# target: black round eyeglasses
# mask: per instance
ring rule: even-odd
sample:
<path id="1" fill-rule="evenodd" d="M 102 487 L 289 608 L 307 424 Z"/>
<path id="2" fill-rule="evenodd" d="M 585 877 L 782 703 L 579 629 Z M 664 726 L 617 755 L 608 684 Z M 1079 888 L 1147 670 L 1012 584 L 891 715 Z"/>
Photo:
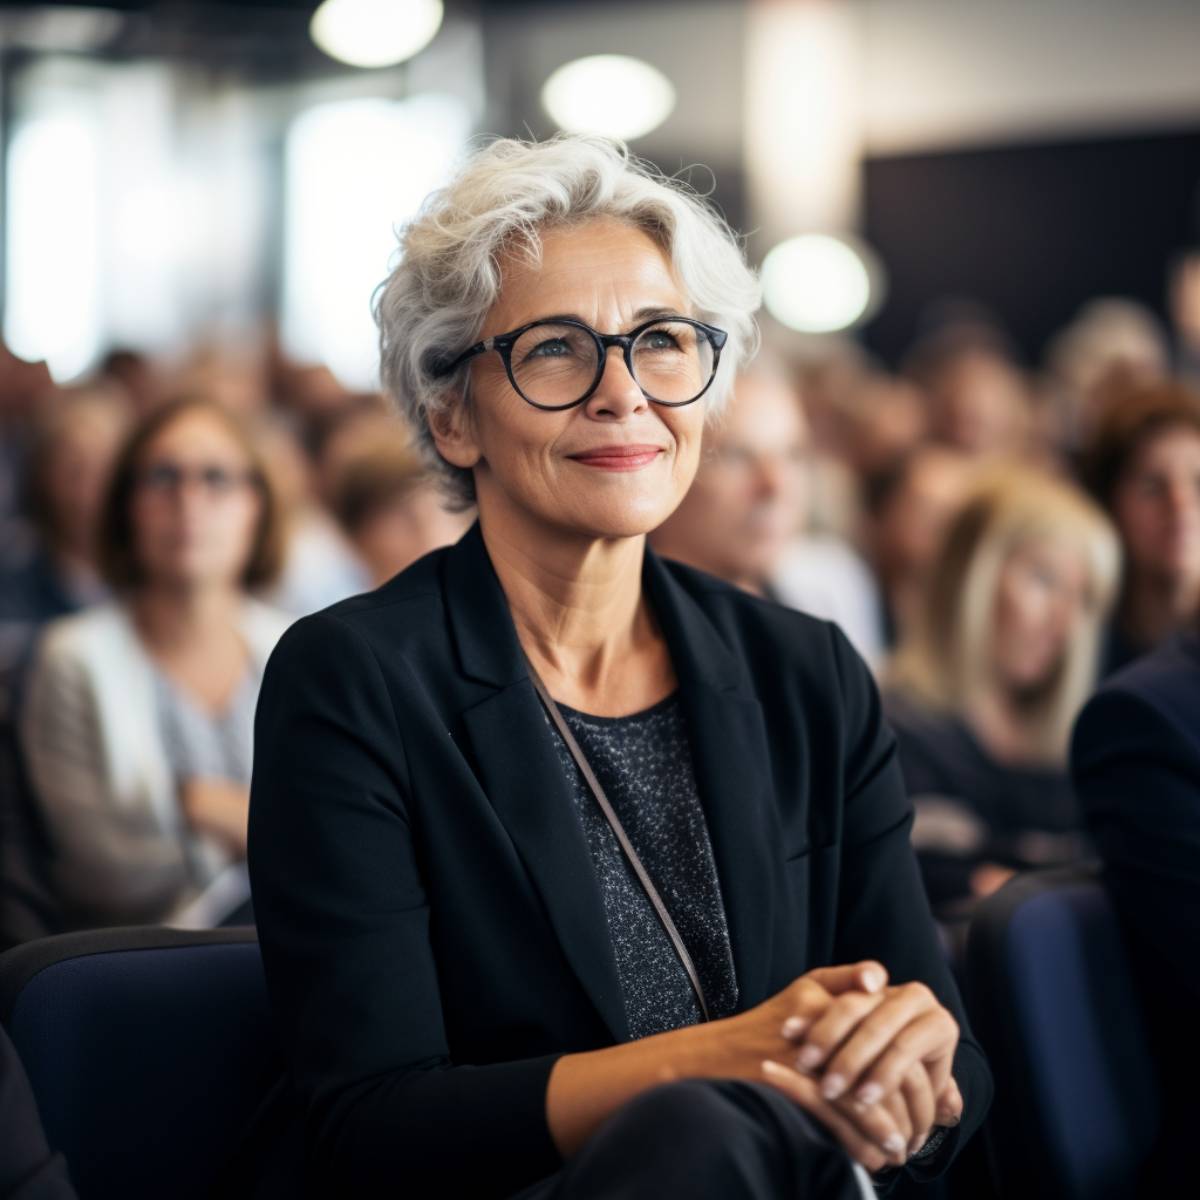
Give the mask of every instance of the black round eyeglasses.
<path id="1" fill-rule="evenodd" d="M 669 407 L 679 407 L 695 402 L 708 390 L 714 378 L 728 333 L 702 322 L 680 316 L 661 316 L 643 323 L 626 334 L 602 334 L 576 318 L 544 318 L 477 343 L 434 371 L 437 377 L 447 377 L 470 358 L 494 350 L 500 353 L 511 385 L 526 402 L 539 409 L 557 411 L 580 405 L 592 396 L 601 382 L 610 346 L 621 347 L 628 371 L 649 402 Z"/>

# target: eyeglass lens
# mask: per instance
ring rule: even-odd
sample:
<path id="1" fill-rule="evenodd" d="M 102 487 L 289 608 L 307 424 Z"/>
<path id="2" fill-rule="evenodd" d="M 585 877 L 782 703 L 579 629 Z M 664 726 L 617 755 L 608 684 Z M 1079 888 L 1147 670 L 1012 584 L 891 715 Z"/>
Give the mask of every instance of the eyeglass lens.
<path id="1" fill-rule="evenodd" d="M 525 331 L 511 347 L 511 371 L 519 391 L 533 403 L 553 407 L 569 405 L 581 399 L 591 388 L 600 367 L 599 346 L 586 330 L 567 324 L 544 321 Z M 683 404 L 696 398 L 707 388 L 714 370 L 714 349 L 705 332 L 685 322 L 666 320 L 641 332 L 630 348 L 634 379 L 649 398 L 668 404 Z"/>
<path id="2" fill-rule="evenodd" d="M 154 493 L 173 493 L 179 491 L 187 480 L 195 480 L 209 495 L 220 496 L 229 494 L 242 485 L 251 481 L 252 475 L 248 472 L 214 464 L 188 468 L 176 463 L 162 462 L 147 466 L 140 474 L 140 481 L 143 487 Z"/>

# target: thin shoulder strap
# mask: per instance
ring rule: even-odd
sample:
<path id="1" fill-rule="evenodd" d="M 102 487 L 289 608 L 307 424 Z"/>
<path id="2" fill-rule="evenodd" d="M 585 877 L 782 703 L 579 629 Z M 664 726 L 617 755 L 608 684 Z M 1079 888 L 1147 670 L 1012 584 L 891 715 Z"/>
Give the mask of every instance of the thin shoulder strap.
<path id="1" fill-rule="evenodd" d="M 530 677 L 541 701 L 581 773 L 612 830 L 671 941 L 692 985 L 704 1020 L 709 1021 L 711 1017 L 701 983 L 693 961 L 662 899 L 627 836 L 600 783 L 560 711 L 531 662 L 526 658 Z"/>

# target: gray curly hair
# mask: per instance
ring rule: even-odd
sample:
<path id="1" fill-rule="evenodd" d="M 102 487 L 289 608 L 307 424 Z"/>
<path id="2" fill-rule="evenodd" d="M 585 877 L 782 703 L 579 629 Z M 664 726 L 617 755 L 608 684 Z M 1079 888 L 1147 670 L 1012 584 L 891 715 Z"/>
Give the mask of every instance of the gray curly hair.
<path id="1" fill-rule="evenodd" d="M 738 239 L 711 205 L 690 186 L 631 156 L 624 145 L 597 136 L 561 135 L 542 143 L 499 138 L 474 153 L 446 186 L 432 193 L 400 236 L 397 264 L 375 294 L 373 310 L 380 333 L 381 383 L 415 431 L 418 446 L 436 472 L 454 506 L 465 509 L 475 500 L 472 472 L 450 465 L 435 450 L 429 415 L 468 403 L 466 363 L 450 377 L 438 377 L 438 368 L 476 340 L 501 288 L 500 259 L 515 253 L 536 264 L 540 254 L 539 231 L 598 217 L 615 217 L 644 231 L 664 250 L 698 318 L 727 330 L 728 338 L 707 402 L 711 414 L 723 407 L 738 369 L 756 352 L 759 334 L 753 315 L 761 300 L 757 278 L 747 265 Z"/>

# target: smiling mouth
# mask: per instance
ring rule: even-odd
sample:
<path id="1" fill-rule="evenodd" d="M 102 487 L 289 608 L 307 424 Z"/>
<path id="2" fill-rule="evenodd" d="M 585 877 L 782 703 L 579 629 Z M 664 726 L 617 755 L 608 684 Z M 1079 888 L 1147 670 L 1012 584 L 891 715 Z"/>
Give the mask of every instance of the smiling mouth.
<path id="1" fill-rule="evenodd" d="M 572 460 L 586 466 L 598 469 L 614 471 L 631 471 L 641 469 L 656 461 L 664 451 L 662 447 L 651 445 L 612 445 L 567 456 Z"/>

